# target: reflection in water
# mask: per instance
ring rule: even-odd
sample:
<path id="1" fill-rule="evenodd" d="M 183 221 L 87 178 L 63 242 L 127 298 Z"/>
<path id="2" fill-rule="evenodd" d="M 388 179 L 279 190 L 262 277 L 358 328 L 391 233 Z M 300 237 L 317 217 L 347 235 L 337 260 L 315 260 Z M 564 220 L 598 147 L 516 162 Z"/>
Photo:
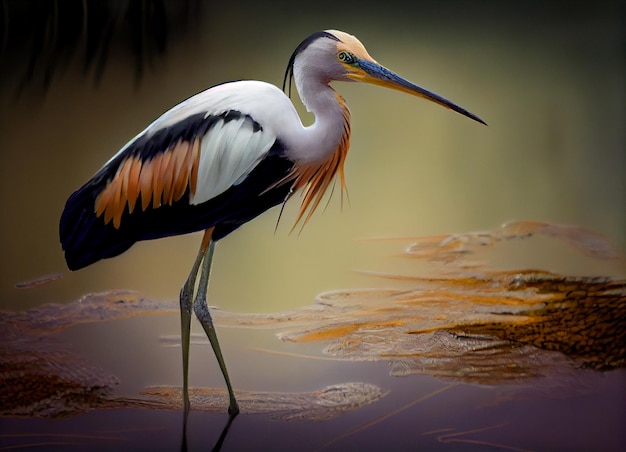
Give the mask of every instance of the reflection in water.
<path id="1" fill-rule="evenodd" d="M 406 252 L 409 256 L 445 265 L 446 275 L 435 277 L 380 275 L 396 281 L 410 282 L 411 289 L 372 289 L 333 291 L 319 296 L 316 304 L 294 311 L 270 315 L 236 314 L 216 310 L 216 323 L 226 326 L 289 328 L 278 335 L 283 339 L 296 342 L 325 341 L 327 353 L 345 360 L 388 360 L 393 376 L 421 373 L 467 382 L 494 384 L 523 381 L 531 378 L 569 375 L 579 367 L 607 370 L 624 366 L 626 334 L 626 281 L 604 277 L 575 277 L 534 270 L 497 270 L 473 260 L 478 250 L 496 245 L 504 239 L 525 239 L 541 233 L 559 239 L 596 258 L 620 259 L 618 253 L 598 234 L 575 227 L 516 221 L 493 231 L 416 239 Z M 128 407 L 160 409 L 180 409 L 180 387 L 153 387 L 134 397 L 115 397 L 110 394 L 118 378 L 69 352 L 52 339 L 53 334 L 78 323 L 109 321 L 138 316 L 176 312 L 176 303 L 151 300 L 135 292 L 121 291 L 87 295 L 68 305 L 52 304 L 22 312 L 5 312 L 0 319 L 2 355 L 2 406 L 4 415 L 55 416 L 80 413 L 91 409 Z M 320 420 L 370 404 L 386 394 L 378 387 L 362 383 L 345 383 L 310 393 L 257 393 L 237 391 L 244 413 L 268 413 L 282 419 L 302 418 Z M 226 395 L 223 391 L 197 388 L 192 390 L 192 407 L 202 410 L 222 409 Z"/>

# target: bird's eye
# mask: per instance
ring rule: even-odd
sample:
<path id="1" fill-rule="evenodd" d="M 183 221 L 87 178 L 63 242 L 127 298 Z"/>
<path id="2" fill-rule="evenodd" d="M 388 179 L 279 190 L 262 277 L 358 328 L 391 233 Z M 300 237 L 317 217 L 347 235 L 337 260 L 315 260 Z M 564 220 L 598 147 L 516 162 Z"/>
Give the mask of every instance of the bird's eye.
<path id="1" fill-rule="evenodd" d="M 355 57 L 351 54 L 347 52 L 343 51 L 340 51 L 338 55 L 338 59 L 342 62 L 346 64 L 354 64 L 357 62 L 356 61 Z"/>

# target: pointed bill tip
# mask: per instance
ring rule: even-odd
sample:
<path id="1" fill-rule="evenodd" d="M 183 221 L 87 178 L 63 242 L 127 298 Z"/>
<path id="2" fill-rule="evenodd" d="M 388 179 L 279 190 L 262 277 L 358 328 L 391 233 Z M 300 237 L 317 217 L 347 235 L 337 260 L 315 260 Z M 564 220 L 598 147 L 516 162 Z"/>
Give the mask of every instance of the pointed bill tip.
<path id="1" fill-rule="evenodd" d="M 358 60 L 358 71 L 349 75 L 350 78 L 354 80 L 381 86 L 403 92 L 423 98 L 456 112 L 484 125 L 488 124 L 476 115 L 435 93 L 420 87 L 399 76 L 386 68 L 372 61 Z"/>

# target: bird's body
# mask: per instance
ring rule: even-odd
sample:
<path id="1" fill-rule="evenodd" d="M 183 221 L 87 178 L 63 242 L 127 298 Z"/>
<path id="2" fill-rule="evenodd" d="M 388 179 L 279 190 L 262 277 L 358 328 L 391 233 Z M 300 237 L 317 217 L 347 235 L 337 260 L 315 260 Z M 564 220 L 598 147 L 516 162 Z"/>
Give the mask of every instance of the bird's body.
<path id="1" fill-rule="evenodd" d="M 120 254 L 138 241 L 188 233 L 214 226 L 213 240 L 217 241 L 241 225 L 268 209 L 286 200 L 296 182 L 301 185 L 308 176 L 330 169 L 329 175 L 318 189 L 321 195 L 336 172 L 341 170 L 347 146 L 337 146 L 343 137 L 346 144 L 349 137 L 348 111 L 340 111 L 340 122 L 328 122 L 338 126 L 314 147 L 317 124 L 304 127 L 291 101 L 281 90 L 270 84 L 254 81 L 240 81 L 222 84 L 196 95 L 164 114 L 124 147 L 84 186 L 69 199 L 61 221 L 61 234 L 68 264 L 71 269 L 79 269 L 99 260 Z"/>
<path id="2" fill-rule="evenodd" d="M 181 292 L 181 314 L 185 408 L 189 408 L 187 393 L 187 376 L 190 320 L 192 307 L 208 335 L 229 388 L 231 413 L 238 409 L 205 300 L 214 243 L 271 207 L 285 202 L 297 190 L 304 189 L 298 221 L 307 221 L 337 174 L 344 188 L 343 166 L 349 148 L 350 130 L 350 114 L 344 99 L 328 84 L 332 81 L 361 81 L 385 86 L 426 98 L 480 122 L 479 118 L 441 97 L 402 79 L 375 62 L 356 38 L 340 31 L 326 31 L 312 34 L 300 44 L 291 57 L 285 79 L 294 79 L 303 104 L 316 116 L 313 124 L 305 127 L 287 94 L 271 84 L 257 81 L 240 81 L 221 84 L 195 95 L 166 112 L 120 150 L 85 184 L 68 198 L 60 223 L 60 236 L 68 267 L 74 271 L 105 258 L 117 256 L 139 241 L 205 230 L 202 246 L 191 273 Z M 202 265 L 200 284 L 192 304 L 196 277 Z"/>

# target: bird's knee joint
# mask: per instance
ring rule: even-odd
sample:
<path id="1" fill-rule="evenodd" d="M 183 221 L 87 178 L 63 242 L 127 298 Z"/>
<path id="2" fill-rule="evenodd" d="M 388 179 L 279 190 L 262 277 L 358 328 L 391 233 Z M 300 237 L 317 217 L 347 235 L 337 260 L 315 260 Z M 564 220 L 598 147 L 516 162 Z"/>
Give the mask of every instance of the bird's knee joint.
<path id="1" fill-rule="evenodd" d="M 190 313 L 191 313 L 192 301 L 192 293 L 188 291 L 184 286 L 181 290 L 180 295 L 180 309 L 185 312 Z"/>
<path id="2" fill-rule="evenodd" d="M 207 321 L 212 323 L 212 321 L 209 309 L 205 301 L 196 299 L 194 303 L 193 308 L 195 314 L 198 319 L 203 323 Z"/>

